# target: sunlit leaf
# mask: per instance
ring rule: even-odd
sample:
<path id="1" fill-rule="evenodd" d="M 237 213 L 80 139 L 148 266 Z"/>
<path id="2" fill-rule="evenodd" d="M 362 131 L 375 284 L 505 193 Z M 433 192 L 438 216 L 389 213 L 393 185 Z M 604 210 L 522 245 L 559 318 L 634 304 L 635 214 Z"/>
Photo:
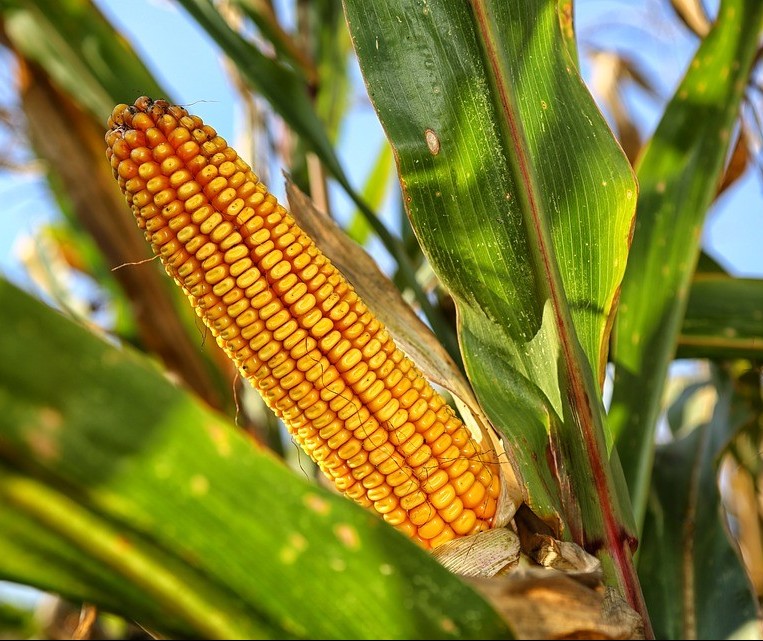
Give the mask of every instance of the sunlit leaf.
<path id="1" fill-rule="evenodd" d="M 566 535 L 583 543 L 597 541 L 597 549 L 624 550 L 630 523 L 627 504 L 621 502 L 624 488 L 610 472 L 597 381 L 602 374 L 617 289 L 624 270 L 636 193 L 631 169 L 585 88 L 567 51 L 556 2 L 421 3 L 405 0 L 372 5 L 352 0 L 345 2 L 349 25 L 371 98 L 394 149 L 408 214 L 430 262 L 457 302 L 461 344 L 468 374 L 484 410 L 510 443 L 510 455 L 533 508 Z M 633 603 L 639 599 L 625 552 L 605 567 L 612 580 L 621 580 Z"/>
<path id="2" fill-rule="evenodd" d="M 293 473 L 224 420 L 172 384 L 142 357 L 104 342 L 0 280 L 0 303 L 6 311 L 0 343 L 0 568 L 0 577 L 35 585 L 109 608 L 161 631 L 194 637 L 219 638 L 301 637 L 306 638 L 507 638 L 506 626 L 480 597 L 426 553 L 375 515 Z"/>

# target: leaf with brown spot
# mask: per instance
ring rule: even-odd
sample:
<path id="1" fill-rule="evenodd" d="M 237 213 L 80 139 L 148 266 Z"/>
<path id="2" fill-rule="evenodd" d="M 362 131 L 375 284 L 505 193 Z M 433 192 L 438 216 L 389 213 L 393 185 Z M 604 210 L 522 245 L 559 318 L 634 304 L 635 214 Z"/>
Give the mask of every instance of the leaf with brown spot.
<path id="1" fill-rule="evenodd" d="M 0 536 L 0 579 L 25 583 L 114 611 L 177 638 L 509 638 L 509 629 L 483 599 L 418 546 L 375 515 L 348 500 L 315 486 L 260 448 L 195 397 L 172 384 L 146 358 L 129 349 L 116 348 L 0 279 L 0 297 L 5 331 L 0 334 Z M 30 436 L 55 434 L 57 457 L 40 457 L 29 443 Z M 39 417 L 53 415 L 61 416 L 45 428 Z M 453 625 L 446 634 L 440 624 L 446 617 Z M 326 589 L 326 571 L 331 575 L 331 590 Z"/>
<path id="2" fill-rule="evenodd" d="M 625 487 L 606 441 L 601 389 L 618 289 L 625 269 L 636 198 L 636 184 L 631 168 L 578 74 L 571 41 L 570 4 L 548 0 L 518 3 L 501 0 L 424 3 L 413 0 L 396 0 L 379 3 L 345 0 L 347 19 L 370 96 L 395 153 L 407 214 L 430 265 L 456 302 L 460 343 L 467 374 L 483 411 L 502 435 L 526 502 L 564 538 L 591 545 L 604 558 L 611 585 L 619 585 L 639 608 L 639 585 L 630 559 L 633 525 Z M 423 132 L 436 131 L 440 152 L 433 155 Z"/>

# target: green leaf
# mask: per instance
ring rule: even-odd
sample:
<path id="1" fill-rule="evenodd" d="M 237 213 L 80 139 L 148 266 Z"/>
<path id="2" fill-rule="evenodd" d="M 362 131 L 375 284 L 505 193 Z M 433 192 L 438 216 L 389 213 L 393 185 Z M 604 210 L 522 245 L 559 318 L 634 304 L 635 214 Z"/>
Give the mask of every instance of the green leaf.
<path id="1" fill-rule="evenodd" d="M 727 274 L 727 273 L 723 266 L 711 256 L 704 251 L 700 251 L 696 269 L 696 274 Z"/>
<path id="2" fill-rule="evenodd" d="M 475 16 L 464 6 L 447 11 L 400 1 L 378 12 L 377 31 L 366 33 L 371 16 L 350 23 L 372 99 L 393 142 L 405 134 L 408 149 L 395 144 L 410 216 L 416 224 L 422 209 L 440 210 L 440 227 L 420 225 L 419 236 L 436 263 L 451 261 L 453 250 L 434 238 L 471 237 L 470 245 L 481 248 L 483 257 L 463 256 L 470 261 L 456 269 L 449 267 L 452 293 L 465 298 L 484 297 L 490 314 L 502 319 L 507 299 L 515 309 L 538 307 L 532 285 L 522 242 L 512 237 L 517 215 L 535 206 L 546 215 L 577 330 L 593 370 L 601 375 L 615 293 L 625 267 L 628 239 L 635 203 L 635 183 L 626 161 L 565 52 L 557 47 L 563 41 L 553 3 L 526 3 L 512 12 L 487 2 L 476 3 Z M 526 140 L 516 143 L 534 166 L 513 168 L 534 174 L 511 182 L 505 177 L 518 152 L 509 148 L 514 135 L 511 126 L 521 127 Z M 509 271 L 512 278 L 497 281 L 472 293 L 472 275 L 484 272 L 483 280 Z M 536 181 L 540 203 L 523 202 L 529 179 Z M 461 225 L 460 219 L 481 212 L 477 225 Z M 377 86 L 376 79 L 383 77 L 386 63 L 395 68 L 389 71 L 387 85 Z M 493 266 L 492 256 L 505 255 L 504 265 Z M 509 110 L 515 110 L 520 122 L 507 122 Z M 396 51 L 405 45 L 403 33 L 410 37 L 405 53 Z M 453 219 L 449 214 L 465 208 L 468 212 Z M 532 322 L 524 321 L 513 333 L 518 334 Z M 521 47 L 524 51 L 518 61 L 510 57 Z M 346 3 L 351 17 L 355 2 Z M 470 268 L 485 263 L 488 270 Z M 501 104 L 515 98 L 516 105 Z"/>
<path id="3" fill-rule="evenodd" d="M 313 0 L 305 6 L 309 12 L 309 23 L 312 27 L 311 34 L 315 42 L 314 46 L 318 80 L 318 86 L 315 98 L 315 110 L 325 126 L 330 140 L 336 144 L 341 128 L 351 104 L 353 87 L 349 71 L 349 61 L 352 50 L 341 4 L 335 0 Z M 375 209 L 374 203 L 367 201 L 372 209 Z"/>
<path id="4" fill-rule="evenodd" d="M 309 85 L 315 82 L 316 71 L 311 61 L 292 36 L 281 27 L 275 14 L 273 6 L 268 0 L 233 0 L 233 4 L 240 8 L 255 24 L 261 35 L 270 41 L 278 55 L 295 66 Z"/>
<path id="5" fill-rule="evenodd" d="M 108 608 L 165 633 L 204 638 L 302 637 L 319 638 L 506 638 L 508 631 L 496 613 L 474 592 L 421 549 L 372 514 L 345 499 L 308 483 L 162 376 L 145 358 L 108 344 L 1 280 L 0 303 L 4 310 L 4 331 L 0 337 L 0 532 L 0 577 L 35 585 Z"/>
<path id="6" fill-rule="evenodd" d="M 0 630 L 5 638 L 15 638 L 19 639 L 36 638 L 40 638 L 39 625 L 35 618 L 33 610 L 21 608 L 9 603 L 0 601 Z"/>
<path id="7" fill-rule="evenodd" d="M 144 64 L 124 38 L 115 36 L 114 29 L 90 0 L 0 0 L 0 10 L 3 15 L 5 31 L 13 44 L 25 57 L 41 65 L 61 89 L 77 99 L 78 103 L 104 124 L 116 103 L 132 103 L 138 95 L 167 96 L 167 92 L 157 84 Z"/>
<path id="8" fill-rule="evenodd" d="M 394 168 L 391 148 L 385 139 L 380 149 L 375 162 L 368 175 L 362 191 L 363 199 L 376 211 L 380 210 L 389 191 Z M 371 229 L 361 211 L 356 209 L 347 227 L 346 232 L 353 240 L 362 245 L 367 242 Z"/>
<path id="9" fill-rule="evenodd" d="M 763 280 L 734 278 L 723 274 L 701 274 L 695 276 L 691 284 L 686 312 L 678 339 L 677 357 L 682 358 L 763 358 Z"/>
<path id="10" fill-rule="evenodd" d="M 533 510 L 592 551 L 617 558 L 605 564 L 611 581 L 616 573 L 633 604 L 638 600 L 638 587 L 629 569 L 627 534 L 632 523 L 623 487 L 609 469 L 599 389 L 591 370 L 601 376 L 614 301 L 624 268 L 636 194 L 633 175 L 569 58 L 555 2 L 420 3 L 414 0 L 374 3 L 346 0 L 348 21 L 370 95 L 394 149 L 409 216 L 433 268 L 453 294 L 459 311 L 460 339 L 468 375 L 487 414 L 504 434 Z"/>
<path id="11" fill-rule="evenodd" d="M 333 175 L 346 183 L 344 175 L 323 127 L 312 106 L 304 79 L 290 67 L 275 59 L 267 57 L 256 47 L 231 29 L 209 0 L 180 0 L 178 1 L 234 62 L 248 82 L 259 91 L 262 95 L 288 123 L 302 139 L 312 147 Z"/>
<path id="12" fill-rule="evenodd" d="M 75 600 L 93 602 L 102 607 L 131 616 L 169 633 L 195 638 L 238 635 L 272 636 L 278 632 L 258 625 L 256 621 L 245 622 L 245 613 L 224 591 L 224 586 L 215 586 L 197 572 L 189 572 L 182 563 L 155 550 L 127 528 L 114 525 L 79 505 L 67 495 L 14 471 L 2 460 L 0 467 L 0 522 L 3 527 L 0 537 L 0 549 L 4 557 L 0 565 L 0 576 L 57 592 Z"/>
<path id="13" fill-rule="evenodd" d="M 763 20 L 763 4 L 757 0 L 722 0 L 715 25 L 698 50 L 638 165 L 640 191 L 636 226 L 615 327 L 612 357 L 615 363 L 615 382 L 609 418 L 631 494 L 637 521 L 643 521 L 652 467 L 654 429 L 657 423 L 668 367 L 674 355 L 698 254 L 703 221 L 716 192 L 740 104 L 756 53 Z"/>
<path id="14" fill-rule="evenodd" d="M 717 476 L 717 461 L 729 439 L 746 418 L 736 403 L 732 381 L 723 375 L 718 384 L 719 398 L 711 420 L 671 443 L 657 449 L 639 557 L 639 573 L 656 636 L 660 639 L 726 639 L 746 625 L 754 626 L 758 616 L 757 603 L 737 549 L 730 543 L 721 507 Z"/>

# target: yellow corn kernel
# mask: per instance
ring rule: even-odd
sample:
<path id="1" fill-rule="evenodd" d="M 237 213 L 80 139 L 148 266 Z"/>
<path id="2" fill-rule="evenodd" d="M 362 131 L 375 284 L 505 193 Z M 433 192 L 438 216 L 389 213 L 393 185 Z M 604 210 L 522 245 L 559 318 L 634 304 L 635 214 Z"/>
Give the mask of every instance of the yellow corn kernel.
<path id="1" fill-rule="evenodd" d="M 140 97 L 133 106 L 117 105 L 108 121 L 107 156 L 140 229 L 230 358 L 340 491 L 377 514 L 427 548 L 492 526 L 501 485 L 494 453 L 481 447 L 411 361 L 395 345 L 382 323 L 370 313 L 353 289 L 235 152 L 215 131 L 183 108 Z"/>

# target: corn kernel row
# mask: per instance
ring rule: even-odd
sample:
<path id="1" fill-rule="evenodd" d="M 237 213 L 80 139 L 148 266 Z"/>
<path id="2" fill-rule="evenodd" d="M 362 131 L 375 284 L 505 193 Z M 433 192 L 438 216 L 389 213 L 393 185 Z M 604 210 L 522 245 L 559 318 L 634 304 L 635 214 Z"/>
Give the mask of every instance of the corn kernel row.
<path id="1" fill-rule="evenodd" d="M 108 121 L 107 154 L 115 175 L 148 241 L 224 350 L 337 488 L 428 548 L 491 527 L 500 488 L 494 453 L 481 448 L 442 398 L 396 346 L 381 322 L 370 312 L 338 270 L 326 258 L 232 148 L 212 128 L 180 107 L 142 97 L 133 106 L 117 105 Z"/>

